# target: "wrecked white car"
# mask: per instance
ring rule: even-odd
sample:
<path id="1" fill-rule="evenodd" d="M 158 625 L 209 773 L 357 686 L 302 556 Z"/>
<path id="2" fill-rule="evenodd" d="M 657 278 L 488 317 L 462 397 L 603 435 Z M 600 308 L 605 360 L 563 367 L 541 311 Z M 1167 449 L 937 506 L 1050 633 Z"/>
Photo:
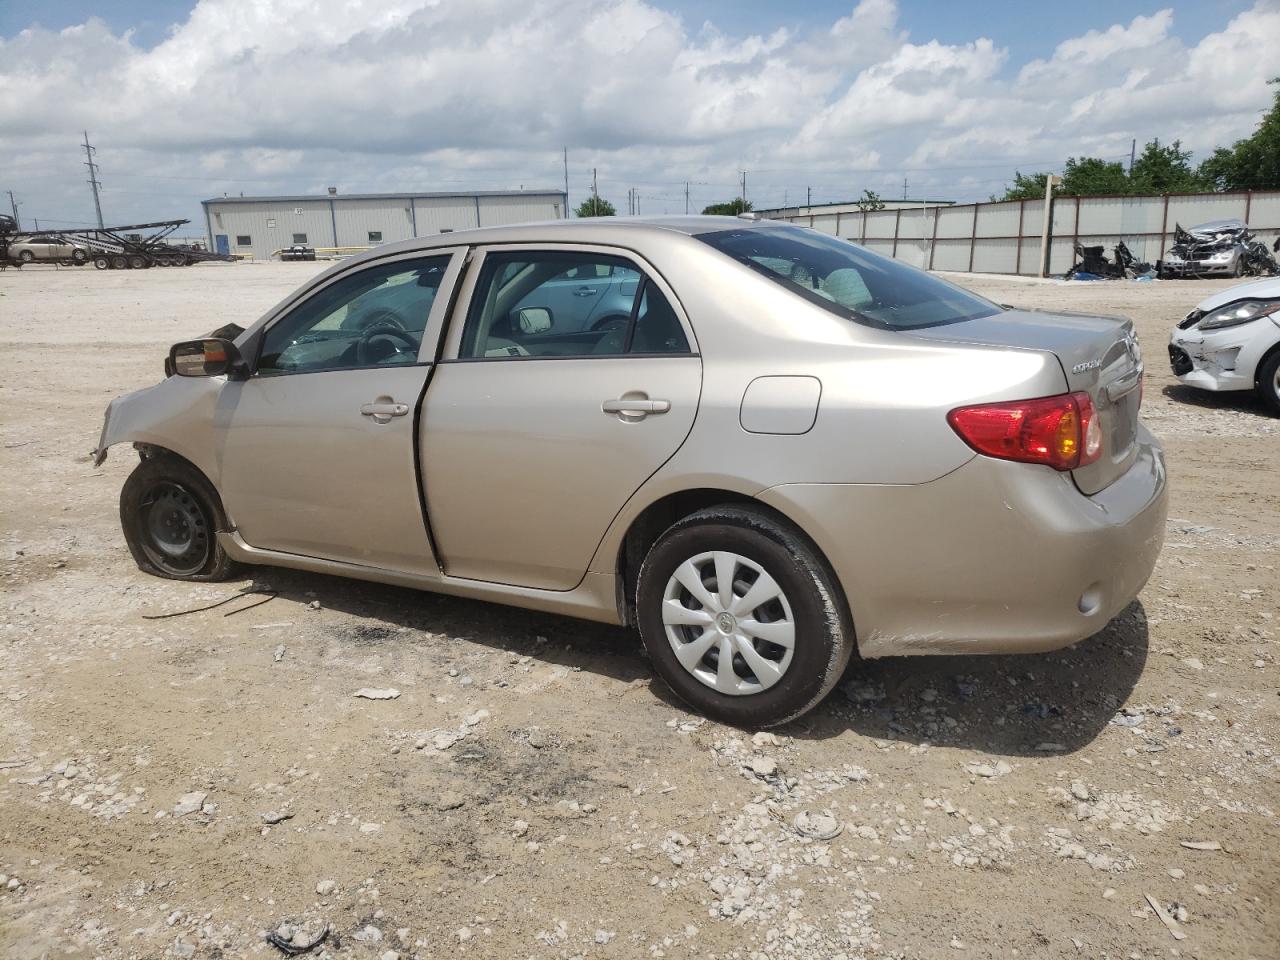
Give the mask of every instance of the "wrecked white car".
<path id="1" fill-rule="evenodd" d="M 1173 372 L 1184 384 L 1212 391 L 1254 390 L 1273 411 L 1280 415 L 1280 278 L 1266 278 L 1231 287 L 1204 300 L 1181 321 L 1172 333 L 1169 351 Z"/>

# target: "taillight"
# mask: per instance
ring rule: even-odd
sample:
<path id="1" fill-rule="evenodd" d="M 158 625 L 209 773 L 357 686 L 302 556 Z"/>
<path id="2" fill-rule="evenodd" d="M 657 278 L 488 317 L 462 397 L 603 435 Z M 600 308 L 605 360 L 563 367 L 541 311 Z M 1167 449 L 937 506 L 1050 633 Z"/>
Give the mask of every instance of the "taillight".
<path id="1" fill-rule="evenodd" d="M 1101 431 L 1091 399 L 1085 391 L 1051 397 L 983 404 L 958 408 L 948 414 L 947 420 L 960 437 L 978 452 L 995 458 L 1047 465 L 1061 471 L 1069 471 L 1096 461 L 1101 454 L 1102 440 Z"/>

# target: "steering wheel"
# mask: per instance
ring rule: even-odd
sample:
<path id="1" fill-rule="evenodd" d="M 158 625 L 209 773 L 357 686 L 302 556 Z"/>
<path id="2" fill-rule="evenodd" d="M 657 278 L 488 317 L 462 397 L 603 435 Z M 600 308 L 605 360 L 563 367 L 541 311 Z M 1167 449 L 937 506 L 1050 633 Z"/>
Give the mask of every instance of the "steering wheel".
<path id="1" fill-rule="evenodd" d="M 394 354 L 411 353 L 416 357 L 419 345 L 415 338 L 394 321 L 384 320 L 366 325 L 356 345 L 356 357 L 358 365 L 365 366 L 379 363 L 390 355 L 374 356 L 373 343 L 380 339 L 391 341 Z M 400 341 L 410 349 L 402 350 L 394 341 Z"/>

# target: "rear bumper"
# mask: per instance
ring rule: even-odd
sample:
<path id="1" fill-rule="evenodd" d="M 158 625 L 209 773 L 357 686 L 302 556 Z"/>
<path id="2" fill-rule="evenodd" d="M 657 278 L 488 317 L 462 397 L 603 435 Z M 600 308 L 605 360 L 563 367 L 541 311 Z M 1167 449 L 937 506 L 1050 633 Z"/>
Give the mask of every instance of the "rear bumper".
<path id="1" fill-rule="evenodd" d="M 1064 647 L 1096 633 L 1135 598 L 1151 574 L 1163 542 L 1167 504 L 1167 477 L 1162 451 L 1153 437 L 1140 427 L 1138 458 L 1126 474 L 1092 498 L 1080 494 L 1070 477 L 1044 467 L 976 457 L 949 475 L 924 485 L 901 486 L 796 484 L 773 487 L 758 498 L 793 518 L 811 533 L 833 566 L 849 601 L 862 656 L 1036 652 Z"/>

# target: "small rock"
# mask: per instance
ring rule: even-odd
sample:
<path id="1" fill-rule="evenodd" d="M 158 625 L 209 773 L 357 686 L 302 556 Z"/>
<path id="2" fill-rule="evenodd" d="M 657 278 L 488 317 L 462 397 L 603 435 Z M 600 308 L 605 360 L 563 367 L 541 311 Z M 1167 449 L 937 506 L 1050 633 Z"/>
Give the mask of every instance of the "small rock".
<path id="1" fill-rule="evenodd" d="M 770 732 L 762 731 L 754 734 L 752 738 L 753 746 L 759 748 L 780 746 L 781 742 L 777 736 Z"/>
<path id="2" fill-rule="evenodd" d="M 529 731 L 527 741 L 532 748 L 541 749 L 548 745 L 548 740 L 546 736 L 540 729 L 535 727 Z"/>
<path id="3" fill-rule="evenodd" d="M 462 794 L 451 791 L 445 791 L 436 798 L 433 805 L 436 810 L 444 812 L 461 808 L 465 805 L 466 799 Z"/>
<path id="4" fill-rule="evenodd" d="M 467 942 L 472 939 L 472 933 L 470 929 L 466 927 L 461 927 L 456 931 L 456 935 L 459 942 Z"/>
<path id="5" fill-rule="evenodd" d="M 386 950 L 380 956 L 380 960 L 400 960 L 400 952 L 393 950 Z"/>
<path id="6" fill-rule="evenodd" d="M 354 693 L 355 697 L 373 700 L 385 700 L 396 699 L 401 695 L 399 690 L 392 688 L 381 689 L 371 688 L 361 688 Z"/>
<path id="7" fill-rule="evenodd" d="M 374 833 L 380 831 L 381 825 L 377 823 L 369 822 L 365 822 L 360 824 L 359 831 L 362 833 Z"/>
<path id="8" fill-rule="evenodd" d="M 432 740 L 432 744 L 435 749 L 440 751 L 447 750 L 463 738 L 461 734 L 453 731 L 447 731 L 436 734 Z"/>
<path id="9" fill-rule="evenodd" d="M 1174 879 L 1183 879 L 1185 876 L 1185 872 L 1178 868 L 1170 868 L 1167 872 L 1170 877 Z"/>
<path id="10" fill-rule="evenodd" d="M 284 645 L 280 644 L 275 649 L 273 653 L 273 661 L 278 663 L 282 661 L 286 649 Z"/>
<path id="11" fill-rule="evenodd" d="M 475 727 L 490 716 L 490 712 L 486 709 L 482 709 L 464 718 L 464 724 L 469 727 Z"/>
<path id="12" fill-rule="evenodd" d="M 769 778 L 775 776 L 778 770 L 778 765 L 776 761 L 768 757 L 757 757 L 750 761 L 749 768 L 754 775 L 761 778 Z"/>
<path id="13" fill-rule="evenodd" d="M 181 958 L 190 958 L 194 956 L 196 951 L 196 946 L 179 939 L 175 941 L 171 949 L 174 955 Z"/>
<path id="14" fill-rule="evenodd" d="M 1201 670 L 1205 667 L 1200 659 L 1193 657 L 1188 657 L 1181 660 L 1184 665 L 1194 670 Z"/>
<path id="15" fill-rule="evenodd" d="M 1083 801 L 1088 801 L 1091 795 L 1087 787 L 1080 781 L 1073 781 L 1070 786 L 1071 794 L 1077 799 Z"/>
<path id="16" fill-rule="evenodd" d="M 172 810 L 173 815 L 180 817 L 202 810 L 207 794 L 199 791 L 182 795 Z"/>
<path id="17" fill-rule="evenodd" d="M 337 888 L 337 883 L 333 880 L 321 880 L 316 886 L 316 893 L 321 896 L 327 896 L 333 893 Z"/>
<path id="18" fill-rule="evenodd" d="M 270 825 L 274 825 L 289 819 L 293 818 L 294 814 L 288 811 L 270 811 L 262 815 L 263 823 Z"/>
<path id="19" fill-rule="evenodd" d="M 313 600 L 307 605 L 307 609 L 313 611 L 319 611 L 321 608 L 321 603 L 317 600 Z"/>
<path id="20" fill-rule="evenodd" d="M 1102 897 L 1105 899 L 1112 899 L 1116 894 L 1116 889 L 1108 887 L 1103 890 Z"/>
<path id="21" fill-rule="evenodd" d="M 380 929 L 370 924 L 353 933 L 353 939 L 362 942 L 378 942 L 382 940 L 383 935 Z"/>
<path id="22" fill-rule="evenodd" d="M 517 819 L 512 825 L 512 833 L 517 837 L 522 837 L 526 835 L 530 826 L 526 821 Z"/>

